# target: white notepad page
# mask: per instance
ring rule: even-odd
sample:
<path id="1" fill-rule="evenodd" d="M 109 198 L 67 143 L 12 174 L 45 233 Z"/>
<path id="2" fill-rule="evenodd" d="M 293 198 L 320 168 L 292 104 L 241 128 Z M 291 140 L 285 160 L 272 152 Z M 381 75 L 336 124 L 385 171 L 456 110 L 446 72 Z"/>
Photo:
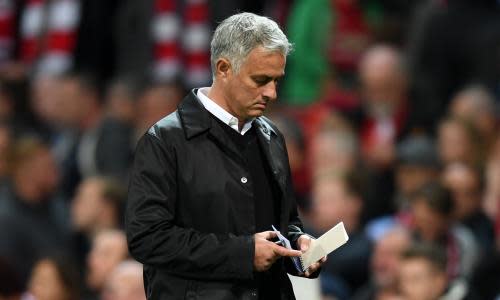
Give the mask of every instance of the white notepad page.
<path id="1" fill-rule="evenodd" d="M 316 240 L 312 240 L 308 250 L 301 255 L 301 260 L 303 269 L 306 270 L 313 264 L 322 258 L 346 243 L 349 238 L 345 229 L 343 222 L 340 222 Z"/>

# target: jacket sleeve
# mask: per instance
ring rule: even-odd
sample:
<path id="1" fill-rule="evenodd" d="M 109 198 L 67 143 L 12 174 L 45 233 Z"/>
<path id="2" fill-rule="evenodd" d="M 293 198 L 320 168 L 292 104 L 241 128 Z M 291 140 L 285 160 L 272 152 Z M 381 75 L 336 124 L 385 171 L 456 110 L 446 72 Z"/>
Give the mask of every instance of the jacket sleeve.
<path id="1" fill-rule="evenodd" d="M 174 147 L 167 145 L 150 131 L 142 137 L 137 146 L 132 173 L 130 179 L 125 221 L 127 238 L 129 250 L 132 256 L 141 263 L 161 269 L 166 272 L 186 278 L 199 279 L 252 279 L 253 273 L 254 241 L 252 236 L 237 236 L 230 234 L 203 233 L 193 229 L 180 227 L 176 222 L 176 204 L 178 200 L 176 179 L 177 175 L 177 168 Z"/>
<path id="2" fill-rule="evenodd" d="M 312 238 L 315 238 L 310 235 L 303 232 L 303 225 L 299 217 L 293 188 L 293 184 L 292 180 L 291 171 L 288 162 L 287 164 L 287 175 L 288 179 L 287 188 L 287 199 L 290 203 L 288 226 L 288 238 L 290 241 L 293 248 L 298 249 L 297 241 L 301 235 L 308 235 Z M 285 267 L 288 273 L 295 276 L 304 276 L 298 273 L 290 258 L 285 258 Z M 286 161 L 287 162 L 289 161 L 288 154 L 284 138 L 280 133 L 280 137 L 284 146 L 285 151 Z M 317 278 L 321 270 L 320 268 L 319 270 L 310 275 L 308 278 Z"/>

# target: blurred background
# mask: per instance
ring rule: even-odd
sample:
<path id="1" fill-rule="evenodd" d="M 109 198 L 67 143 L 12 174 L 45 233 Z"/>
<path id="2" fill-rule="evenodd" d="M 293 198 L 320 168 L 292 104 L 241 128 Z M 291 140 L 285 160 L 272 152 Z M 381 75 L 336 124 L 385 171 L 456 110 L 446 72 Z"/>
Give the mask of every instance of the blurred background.
<path id="1" fill-rule="evenodd" d="M 351 241 L 330 255 L 319 279 L 296 291 L 308 299 L 350 299 L 500 299 L 500 135 L 498 129 L 500 90 L 500 1 L 494 0 L 210 0 L 0 0 L 0 299 L 70 300 L 74 299 L 143 300 L 142 266 L 129 257 L 123 230 L 123 209 L 127 193 L 127 179 L 137 139 L 156 121 L 173 111 L 189 89 L 211 85 L 209 43 L 216 24 L 234 13 L 246 11 L 266 15 L 277 21 L 296 48 L 288 58 L 285 79 L 280 83 L 279 100 L 267 113 L 286 137 L 297 201 L 307 231 L 317 236 L 343 220 Z"/>

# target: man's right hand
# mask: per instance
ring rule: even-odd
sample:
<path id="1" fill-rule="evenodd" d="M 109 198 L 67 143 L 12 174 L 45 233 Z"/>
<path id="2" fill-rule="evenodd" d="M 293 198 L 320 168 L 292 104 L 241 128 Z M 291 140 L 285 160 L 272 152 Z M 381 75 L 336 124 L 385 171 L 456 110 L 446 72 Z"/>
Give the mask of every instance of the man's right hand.
<path id="1" fill-rule="evenodd" d="M 264 232 L 256 233 L 254 236 L 255 244 L 254 267 L 256 271 L 260 272 L 268 270 L 276 260 L 283 256 L 294 257 L 300 256 L 302 252 L 295 250 L 290 250 L 284 247 L 280 246 L 269 240 L 276 237 L 276 233 L 272 231 L 266 231 Z"/>

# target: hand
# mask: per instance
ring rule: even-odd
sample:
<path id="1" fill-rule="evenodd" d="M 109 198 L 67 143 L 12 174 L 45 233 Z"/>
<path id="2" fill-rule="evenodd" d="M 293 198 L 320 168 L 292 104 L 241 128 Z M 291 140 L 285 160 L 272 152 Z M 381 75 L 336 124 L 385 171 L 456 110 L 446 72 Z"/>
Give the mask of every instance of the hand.
<path id="1" fill-rule="evenodd" d="M 310 236 L 306 235 L 301 235 L 297 241 L 297 245 L 301 252 L 304 253 L 309 248 L 311 241 L 312 240 Z M 327 259 L 327 256 L 325 256 L 322 258 L 317 262 L 311 265 L 306 271 L 304 275 L 306 277 L 308 277 L 319 269 L 324 263 Z"/>
<path id="2" fill-rule="evenodd" d="M 284 247 L 280 246 L 268 240 L 276 237 L 276 233 L 272 231 L 267 231 L 263 232 L 254 234 L 255 245 L 254 266 L 255 270 L 260 272 L 268 270 L 276 260 L 280 258 L 285 256 L 292 257 L 300 256 L 302 252 L 295 250 L 290 250 Z"/>

